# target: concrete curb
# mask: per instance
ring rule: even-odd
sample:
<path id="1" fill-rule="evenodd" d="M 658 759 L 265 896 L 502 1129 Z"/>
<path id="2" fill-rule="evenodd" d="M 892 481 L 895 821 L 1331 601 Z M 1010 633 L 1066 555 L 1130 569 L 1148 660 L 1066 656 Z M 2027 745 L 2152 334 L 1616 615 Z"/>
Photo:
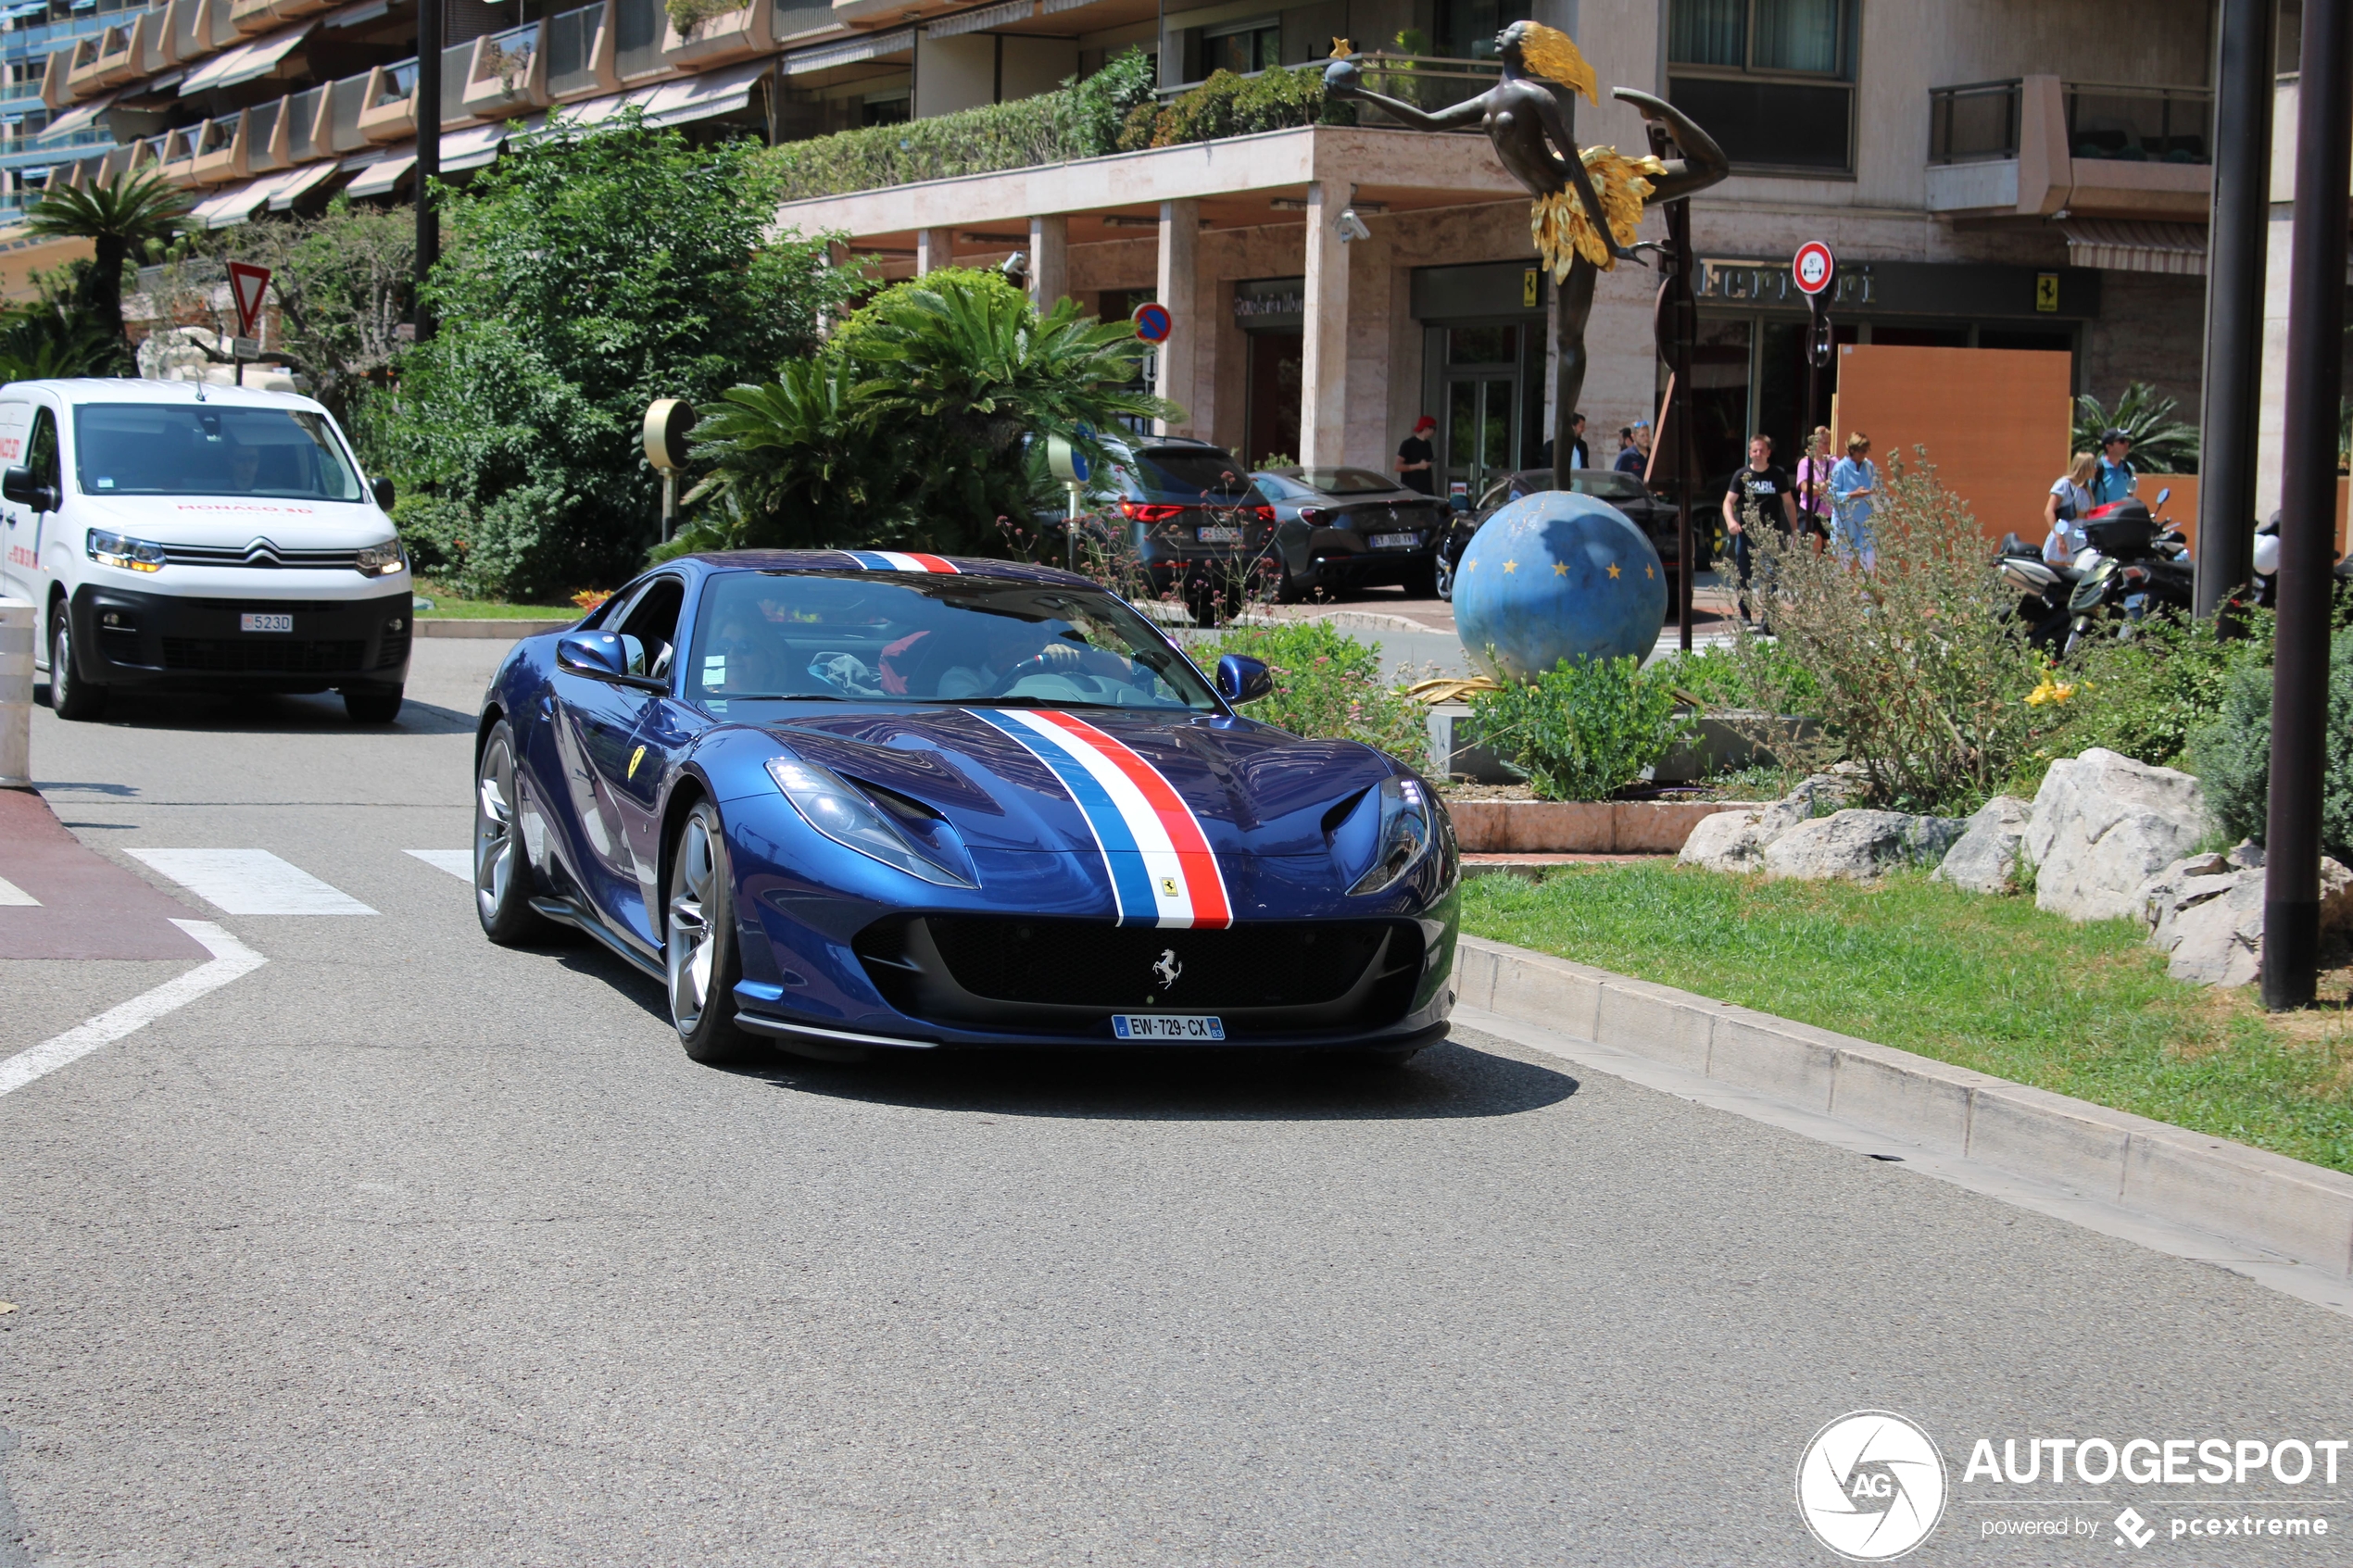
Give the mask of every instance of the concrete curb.
<path id="1" fill-rule="evenodd" d="M 1743 804 L 1664 801 L 1597 801 L 1577 802 L 1450 799 L 1447 803 L 1459 845 L 1465 852 L 1606 853 L 1673 854 L 1679 852 L 1700 822 L 1721 811 L 1747 809 Z"/>
<path id="2" fill-rule="evenodd" d="M 1464 1004 L 1668 1063 L 1946 1154 L 2064 1187 L 2107 1203 L 2271 1249 L 2336 1278 L 2353 1277 L 2353 1176 L 1811 1026 L 1466 935 L 1457 948 L 1457 996 Z"/>
<path id="3" fill-rule="evenodd" d="M 571 621 L 513 619 L 438 619 L 420 616 L 414 622 L 416 634 L 420 637 L 513 640 L 562 629 L 576 623 Z"/>

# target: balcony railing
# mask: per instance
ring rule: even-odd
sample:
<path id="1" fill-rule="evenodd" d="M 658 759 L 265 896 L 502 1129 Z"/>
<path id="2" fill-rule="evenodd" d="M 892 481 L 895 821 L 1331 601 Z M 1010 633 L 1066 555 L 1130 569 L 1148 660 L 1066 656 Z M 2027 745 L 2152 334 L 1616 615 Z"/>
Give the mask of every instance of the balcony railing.
<path id="1" fill-rule="evenodd" d="M 1945 164 L 2013 158 L 2018 156 L 2022 80 L 2012 79 L 1932 89 L 1931 93 L 1931 164 Z"/>
<path id="2" fill-rule="evenodd" d="M 2202 88 L 2143 87 L 2070 82 L 2065 85 L 2067 120 L 2071 156 L 2076 158 L 2201 165 L 2211 163 L 2212 92 Z"/>
<path id="3" fill-rule="evenodd" d="M 661 0 L 615 0 L 616 72 L 624 81 L 663 69 L 661 51 L 667 19 Z"/>
<path id="4" fill-rule="evenodd" d="M 1433 112 L 1456 105 L 1485 91 L 1501 78 L 1501 68 L 1495 61 L 1406 55 L 1377 50 L 1362 52 L 1353 56 L 1360 64 L 1364 84 L 1371 90 Z M 1198 82 L 1156 88 L 1157 96 L 1164 102 L 1197 90 L 1204 83 Z M 1293 71 L 1320 66 L 1321 62 L 1309 62 L 1307 66 L 1269 67 L 1270 70 Z M 1387 117 L 1375 108 L 1366 123 L 1384 123 Z M 1248 81 L 1269 73 L 1265 70 L 1235 74 Z"/>
<path id="5" fill-rule="evenodd" d="M 597 36 L 605 7 L 600 2 L 557 14 L 546 21 L 547 83 L 549 94 L 558 97 L 600 86 L 595 66 Z"/>

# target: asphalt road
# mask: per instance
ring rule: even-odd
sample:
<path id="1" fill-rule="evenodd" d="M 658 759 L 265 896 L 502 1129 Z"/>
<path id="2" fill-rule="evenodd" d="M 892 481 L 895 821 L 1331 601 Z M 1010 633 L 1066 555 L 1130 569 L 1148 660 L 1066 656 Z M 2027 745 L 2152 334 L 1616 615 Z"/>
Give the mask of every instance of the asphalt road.
<path id="1" fill-rule="evenodd" d="M 1975 1436 L 2353 1438 L 2353 1323 L 2246 1282 L 1469 1033 L 1393 1074 L 1352 1074 L 1237 1058 L 941 1060 L 718 1073 L 685 1060 L 651 985 L 585 944 L 502 951 L 479 937 L 461 881 L 407 852 L 466 844 L 471 714 L 498 645 L 423 641 L 408 715 L 394 733 L 353 732 L 333 698 L 125 703 L 97 726 L 36 717 L 35 773 L 82 838 L 166 889 L 132 849 L 265 848 L 377 913 L 236 916 L 177 895 L 270 960 L 256 971 L 0 1100 L 0 1564 L 1767 1563 L 1831 1562 L 1805 1533 L 1792 1494 L 1800 1450 L 1831 1417 L 1872 1406 L 1917 1419 L 1942 1445 L 1957 1499 L 1916 1562 L 2110 1562 L 2141 1556 L 2107 1530 L 2120 1498 L 2162 1526 L 2169 1506 L 2282 1499 L 2334 1524 L 2326 1539 L 2151 1543 L 2145 1555 L 2183 1562 L 2347 1560 L 2353 1484 L 2139 1488 L 1963 1484 Z M 0 964 L 0 1056 L 34 1044 L 188 966 L 66 961 Z M 2062 1515 L 2100 1499 L 2095 1536 L 1986 1538 L 1988 1521 Z"/>

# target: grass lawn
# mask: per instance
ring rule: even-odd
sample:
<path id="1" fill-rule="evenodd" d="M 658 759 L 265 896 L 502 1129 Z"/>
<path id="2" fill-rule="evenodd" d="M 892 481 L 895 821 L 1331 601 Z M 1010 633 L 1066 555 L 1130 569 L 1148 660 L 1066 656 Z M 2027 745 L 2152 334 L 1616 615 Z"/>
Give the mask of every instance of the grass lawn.
<path id="1" fill-rule="evenodd" d="M 2342 1011 L 2271 1021 L 2248 992 L 2217 992 L 2168 979 L 2164 960 L 2128 921 L 2073 923 L 2016 897 L 1977 897 L 1910 873 L 1871 887 L 1730 876 L 1691 869 L 1603 866 L 1551 872 L 1541 884 L 1505 876 L 1477 877 L 1466 884 L 1466 931 L 1754 1009 L 2353 1173 L 2353 1030 Z"/>
<path id="2" fill-rule="evenodd" d="M 467 598 L 440 585 L 421 579 L 416 582 L 414 592 L 419 598 L 431 600 L 434 608 L 418 611 L 421 619 L 518 619 L 574 621 L 586 612 L 571 603 L 549 605 L 522 605 Z"/>

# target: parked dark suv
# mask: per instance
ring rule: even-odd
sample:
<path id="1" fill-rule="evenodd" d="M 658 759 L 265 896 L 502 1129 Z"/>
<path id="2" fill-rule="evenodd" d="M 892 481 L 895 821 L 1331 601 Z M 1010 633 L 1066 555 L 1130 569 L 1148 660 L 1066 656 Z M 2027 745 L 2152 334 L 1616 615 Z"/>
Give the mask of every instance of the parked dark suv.
<path id="1" fill-rule="evenodd" d="M 1567 489 L 1603 500 L 1627 515 L 1648 536 L 1668 573 L 1671 604 L 1675 602 L 1672 587 L 1679 568 L 1680 544 L 1677 510 L 1673 499 L 1649 492 L 1638 475 L 1602 470 L 1576 470 L 1569 472 Z M 1554 488 L 1553 470 L 1536 469 L 1516 471 L 1491 484 L 1469 513 L 1458 513 L 1445 534 L 1438 551 L 1437 587 L 1441 597 L 1451 599 L 1454 571 L 1472 537 L 1490 516 L 1504 505 L 1536 492 Z M 1706 570 L 1712 558 L 1713 518 L 1702 508 L 1693 521 L 1699 570 Z"/>
<path id="2" fill-rule="evenodd" d="M 1177 591 L 1197 620 L 1208 625 L 1218 604 L 1233 614 L 1255 577 L 1272 572 L 1273 508 L 1252 483 L 1246 468 L 1223 448 L 1207 442 L 1180 437 L 1122 437 L 1105 442 L 1115 457 L 1110 471 L 1096 480 L 1097 495 L 1109 495 L 1109 504 L 1092 515 L 1097 529 L 1128 542 L 1153 595 Z"/>

